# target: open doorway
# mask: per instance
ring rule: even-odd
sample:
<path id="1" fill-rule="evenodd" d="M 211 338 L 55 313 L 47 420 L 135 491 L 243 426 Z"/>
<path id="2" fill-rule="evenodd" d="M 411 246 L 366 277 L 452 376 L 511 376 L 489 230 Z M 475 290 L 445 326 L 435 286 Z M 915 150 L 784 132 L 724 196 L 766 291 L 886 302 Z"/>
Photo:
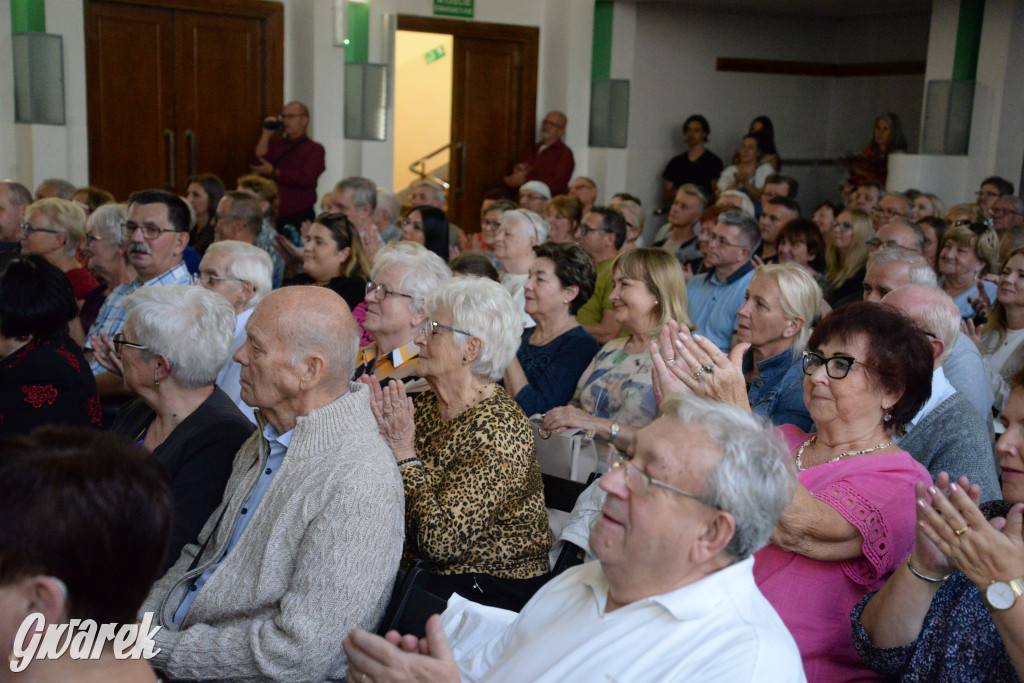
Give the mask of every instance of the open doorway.
<path id="1" fill-rule="evenodd" d="M 454 39 L 453 35 L 398 30 L 395 41 L 395 80 L 394 159 L 393 186 L 402 201 L 408 185 L 424 176 L 448 189 L 451 135 L 452 89 L 452 58 Z M 412 165 L 417 171 L 409 170 Z"/>
<path id="2" fill-rule="evenodd" d="M 534 140 L 539 32 L 537 28 L 399 15 L 396 28 L 395 125 L 394 188 L 398 195 L 420 175 L 408 172 L 409 163 L 446 145 L 451 147 L 427 159 L 420 169 L 437 170 L 448 185 L 447 210 L 450 221 L 473 233 L 479 230 L 479 210 L 484 193 L 503 184 L 503 179 L 526 145 Z M 448 126 L 445 130 L 439 95 L 448 91 Z M 406 82 L 416 69 L 425 76 L 422 84 Z M 414 121 L 401 122 L 406 116 Z M 447 87 L 443 79 L 448 74 Z"/>

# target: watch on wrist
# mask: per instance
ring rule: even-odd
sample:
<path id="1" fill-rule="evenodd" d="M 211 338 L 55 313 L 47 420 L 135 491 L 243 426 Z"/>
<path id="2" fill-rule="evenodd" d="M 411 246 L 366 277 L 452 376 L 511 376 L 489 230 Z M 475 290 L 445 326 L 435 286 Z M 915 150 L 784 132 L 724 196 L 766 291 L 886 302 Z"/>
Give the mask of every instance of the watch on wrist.
<path id="1" fill-rule="evenodd" d="M 612 421 L 610 427 L 610 433 L 609 442 L 613 444 L 615 440 L 620 431 L 621 427 L 616 421 Z"/>
<path id="2" fill-rule="evenodd" d="M 1007 581 L 992 581 L 984 591 L 985 602 L 989 609 L 1000 611 L 1007 610 L 1014 606 L 1017 600 L 1024 592 L 1024 578 Z"/>

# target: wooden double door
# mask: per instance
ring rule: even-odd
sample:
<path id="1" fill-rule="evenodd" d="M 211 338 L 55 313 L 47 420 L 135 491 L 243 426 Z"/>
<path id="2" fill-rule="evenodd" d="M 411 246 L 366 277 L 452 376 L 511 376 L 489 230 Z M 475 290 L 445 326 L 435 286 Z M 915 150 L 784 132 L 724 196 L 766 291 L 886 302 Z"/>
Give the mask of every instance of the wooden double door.
<path id="1" fill-rule="evenodd" d="M 184 195 L 188 176 L 198 173 L 214 172 L 232 189 L 238 176 L 248 173 L 248 161 L 259 135 L 263 117 L 281 110 L 283 93 L 283 8 L 279 3 L 256 0 L 86 0 L 85 10 L 90 183 L 111 191 L 120 201 L 137 189 L 162 188 Z"/>
<path id="2" fill-rule="evenodd" d="M 503 179 L 526 146 L 534 140 L 535 125 L 539 31 L 536 27 L 514 26 L 399 15 L 396 27 L 401 30 L 453 35 L 453 61 L 450 184 L 448 211 L 450 219 L 468 232 L 479 232 L 481 200 L 487 191 L 504 185 Z"/>

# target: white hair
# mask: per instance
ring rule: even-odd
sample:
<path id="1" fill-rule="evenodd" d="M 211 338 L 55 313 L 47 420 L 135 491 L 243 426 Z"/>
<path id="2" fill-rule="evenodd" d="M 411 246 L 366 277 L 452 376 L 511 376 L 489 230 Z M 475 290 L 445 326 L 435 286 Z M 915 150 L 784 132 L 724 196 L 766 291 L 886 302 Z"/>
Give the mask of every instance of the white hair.
<path id="1" fill-rule="evenodd" d="M 719 199 L 715 206 L 722 204 L 721 199 L 724 197 L 738 197 L 741 201 L 741 211 L 746 214 L 752 217 L 754 216 L 755 212 L 754 204 L 748 195 L 738 190 L 725 190 L 719 194 Z"/>
<path id="2" fill-rule="evenodd" d="M 784 443 L 767 420 L 728 404 L 710 401 L 692 395 L 668 397 L 660 406 L 661 414 L 677 419 L 685 425 L 698 425 L 704 430 L 714 446 L 723 456 L 708 476 L 702 498 L 706 503 L 730 514 L 735 521 L 735 532 L 723 552 L 736 561 L 741 561 L 768 543 L 772 530 L 791 501 L 796 487 L 796 474 Z"/>
<path id="3" fill-rule="evenodd" d="M 934 335 L 944 343 L 944 351 L 937 360 L 940 365 L 945 362 L 952 350 L 959 336 L 961 323 L 961 316 L 959 308 L 950 296 L 943 290 L 925 285 L 911 284 L 896 289 L 887 296 L 897 292 L 905 296 L 913 297 L 912 305 L 905 311 L 925 332 Z"/>
<path id="4" fill-rule="evenodd" d="M 876 264 L 900 262 L 906 263 L 911 266 L 908 273 L 910 284 L 920 285 L 933 288 L 938 288 L 938 282 L 937 275 L 925 256 L 919 252 L 901 247 L 890 247 L 870 255 L 867 262 L 867 269 Z"/>
<path id="5" fill-rule="evenodd" d="M 253 294 L 246 303 L 246 309 L 253 308 L 267 294 L 272 290 L 272 274 L 273 266 L 269 255 L 262 249 L 253 245 L 234 240 L 225 240 L 213 243 L 206 249 L 206 255 L 215 255 L 223 251 L 227 256 L 227 268 L 223 276 L 235 278 L 252 283 L 253 287 Z"/>
<path id="6" fill-rule="evenodd" d="M 773 278 L 779 287 L 781 309 L 786 319 L 801 318 L 805 323 L 794 339 L 792 349 L 795 355 L 801 353 L 804 349 L 819 310 L 822 297 L 821 288 L 810 274 L 802 267 L 793 263 L 763 265 L 757 268 L 754 276 L 763 275 Z"/>
<path id="7" fill-rule="evenodd" d="M 509 220 L 513 221 L 519 228 L 523 235 L 528 239 L 536 239 L 537 245 L 543 244 L 547 239 L 550 230 L 550 226 L 546 220 L 538 214 L 530 210 L 521 208 L 506 210 L 502 215 L 502 221 Z"/>
<path id="8" fill-rule="evenodd" d="M 429 191 L 433 201 L 442 204 L 446 201 L 444 189 L 440 185 L 424 179 L 422 179 L 412 183 L 409 188 L 427 188 Z"/>
<path id="9" fill-rule="evenodd" d="M 86 214 L 82 208 L 69 200 L 61 198 L 45 198 L 36 201 L 29 206 L 25 215 L 26 222 L 38 214 L 45 219 L 46 225 L 49 229 L 56 230 L 65 236 L 61 251 L 67 256 L 74 256 L 78 246 L 85 236 Z"/>
<path id="10" fill-rule="evenodd" d="M 411 313 L 423 313 L 427 295 L 452 277 L 452 272 L 440 257 L 422 245 L 410 242 L 393 242 L 381 248 L 376 257 L 370 275 L 371 281 L 376 281 L 377 277 L 386 270 L 390 270 L 393 277 L 398 277 L 392 286 L 414 298 L 406 299 Z"/>
<path id="11" fill-rule="evenodd" d="M 121 244 L 125 239 L 124 222 L 127 218 L 127 204 L 117 204 L 112 203 L 99 206 L 88 218 L 86 222 L 86 232 L 96 231 L 101 237 L 117 244 Z"/>
<path id="12" fill-rule="evenodd" d="M 386 212 L 391 223 L 395 222 L 400 213 L 400 205 L 395 193 L 383 188 L 377 187 L 377 193 L 376 210 Z"/>
<path id="13" fill-rule="evenodd" d="M 236 315 L 232 306 L 220 295 L 204 288 L 184 285 L 142 287 L 127 297 L 122 305 L 127 315 L 126 323 L 132 323 L 137 342 L 147 347 L 149 355 L 162 355 L 168 360 L 171 376 L 185 388 L 200 388 L 214 383 L 220 371 L 230 359 L 233 350 Z"/>
<path id="14" fill-rule="evenodd" d="M 519 347 L 522 333 L 522 318 L 510 294 L 502 285 L 489 279 L 473 276 L 463 276 L 449 280 L 432 291 L 427 297 L 426 308 L 428 315 L 432 315 L 440 306 L 450 308 L 452 312 L 452 326 L 470 333 L 483 341 L 483 348 L 472 364 L 471 369 L 474 374 L 487 377 L 492 380 L 499 380 L 514 357 Z M 452 339 L 457 348 L 463 347 L 468 339 L 464 334 L 453 334 Z"/>

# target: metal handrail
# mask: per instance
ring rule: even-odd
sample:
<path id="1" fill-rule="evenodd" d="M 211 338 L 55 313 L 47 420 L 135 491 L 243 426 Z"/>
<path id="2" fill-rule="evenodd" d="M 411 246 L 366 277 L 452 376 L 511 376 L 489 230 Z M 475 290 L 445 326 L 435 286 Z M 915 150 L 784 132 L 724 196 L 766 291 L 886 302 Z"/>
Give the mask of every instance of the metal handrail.
<path id="1" fill-rule="evenodd" d="M 409 171 L 418 175 L 423 179 L 428 179 L 443 187 L 446 191 L 450 188 L 450 184 L 440 177 L 426 171 L 426 161 L 442 152 L 451 148 L 451 142 L 426 155 L 412 162 L 408 167 Z"/>

